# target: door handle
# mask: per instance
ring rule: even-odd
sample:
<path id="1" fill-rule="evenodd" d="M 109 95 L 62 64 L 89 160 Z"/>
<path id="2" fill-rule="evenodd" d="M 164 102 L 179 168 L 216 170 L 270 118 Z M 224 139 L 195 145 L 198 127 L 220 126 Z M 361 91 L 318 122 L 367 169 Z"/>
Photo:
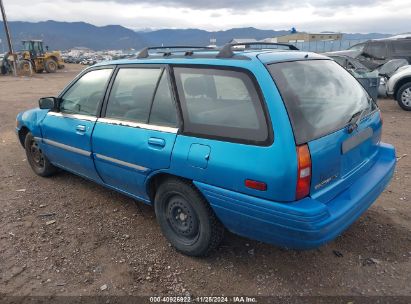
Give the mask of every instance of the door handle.
<path id="1" fill-rule="evenodd" d="M 77 125 L 76 128 L 76 133 L 80 135 L 83 135 L 86 131 L 86 126 L 84 125 Z"/>
<path id="2" fill-rule="evenodd" d="M 166 143 L 164 139 L 151 137 L 151 138 L 148 139 L 148 144 L 152 146 L 161 147 L 165 147 Z"/>

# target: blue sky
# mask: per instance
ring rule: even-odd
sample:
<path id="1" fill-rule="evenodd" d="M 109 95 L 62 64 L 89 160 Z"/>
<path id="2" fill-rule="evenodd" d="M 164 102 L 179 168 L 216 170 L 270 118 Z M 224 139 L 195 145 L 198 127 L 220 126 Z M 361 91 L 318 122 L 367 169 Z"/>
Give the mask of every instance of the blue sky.
<path id="1" fill-rule="evenodd" d="M 132 29 L 187 28 L 199 28 L 209 30 L 222 30 L 237 27 L 246 27 L 251 26 L 263 29 L 288 29 L 295 27 L 300 30 L 309 31 L 322 31 L 327 30 L 349 32 L 369 32 L 398 33 L 411 32 L 411 7 L 410 0 L 310 0 L 296 0 L 292 1 L 280 0 L 269 1 L 265 0 L 254 1 L 248 0 L 205 0 L 200 1 L 164 0 L 149 1 L 145 0 L 121 0 L 103 1 L 91 0 L 87 1 L 77 0 L 3 0 L 10 20 L 29 21 L 43 21 L 47 20 L 68 21 L 83 21 L 98 25 L 119 24 Z"/>

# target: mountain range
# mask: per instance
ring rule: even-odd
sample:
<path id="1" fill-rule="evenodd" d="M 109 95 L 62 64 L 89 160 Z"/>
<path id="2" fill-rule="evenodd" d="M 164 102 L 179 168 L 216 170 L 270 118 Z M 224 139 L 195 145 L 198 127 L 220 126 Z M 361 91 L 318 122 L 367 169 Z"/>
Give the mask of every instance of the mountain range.
<path id="1" fill-rule="evenodd" d="M 21 48 L 21 40 L 28 39 L 41 39 L 52 49 L 58 49 L 62 50 L 77 47 L 86 47 L 94 50 L 115 49 L 139 49 L 146 46 L 173 45 L 206 45 L 210 44 L 210 39 L 216 39 L 218 45 L 222 45 L 234 38 L 249 38 L 260 39 L 288 34 L 290 31 L 282 30 L 262 30 L 251 27 L 241 28 L 237 28 L 221 31 L 209 31 L 197 29 L 165 29 L 149 31 L 134 31 L 119 25 L 97 26 L 83 22 L 59 22 L 50 20 L 41 22 L 27 22 L 17 21 L 9 22 L 9 25 L 14 45 L 17 50 Z M 388 37 L 392 35 L 377 33 L 361 34 L 344 34 L 344 39 L 351 39 L 360 40 L 382 38 Z M 3 47 L 5 44 L 5 35 L 3 27 L 0 27 L 0 37 Z"/>

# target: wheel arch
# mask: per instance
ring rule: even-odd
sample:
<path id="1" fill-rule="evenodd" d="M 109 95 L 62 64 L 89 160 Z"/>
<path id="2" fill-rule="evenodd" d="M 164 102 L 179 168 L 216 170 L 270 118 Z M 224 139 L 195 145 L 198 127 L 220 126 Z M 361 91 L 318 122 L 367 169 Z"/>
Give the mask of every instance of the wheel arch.
<path id="1" fill-rule="evenodd" d="M 147 178 L 146 185 L 146 192 L 151 204 L 154 204 L 154 200 L 156 192 L 158 188 L 162 182 L 168 179 L 178 179 L 191 183 L 193 186 L 192 180 L 163 171 L 161 171 L 153 174 Z"/>
<path id="2" fill-rule="evenodd" d="M 18 136 L 20 143 L 24 149 L 25 146 L 25 139 L 28 133 L 31 132 L 29 128 L 25 126 L 22 126 L 18 132 Z"/>
<path id="3" fill-rule="evenodd" d="M 406 76 L 397 81 L 397 82 L 394 87 L 393 94 L 396 99 L 397 99 L 397 95 L 400 88 L 405 84 L 409 82 L 411 82 L 411 76 Z"/>

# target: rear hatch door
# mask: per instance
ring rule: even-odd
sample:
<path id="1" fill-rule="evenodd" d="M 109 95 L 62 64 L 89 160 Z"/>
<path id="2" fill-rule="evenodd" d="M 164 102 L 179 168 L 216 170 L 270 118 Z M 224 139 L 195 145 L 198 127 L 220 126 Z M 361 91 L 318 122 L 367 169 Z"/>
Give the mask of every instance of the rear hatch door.
<path id="1" fill-rule="evenodd" d="M 360 175 L 371 166 L 378 151 L 378 145 L 381 135 L 381 121 L 377 107 L 366 91 L 352 75 L 336 63 L 330 60 L 300 60 L 296 61 L 275 63 L 268 66 L 275 82 L 284 100 L 294 132 L 295 140 L 297 145 L 308 144 L 312 161 L 311 196 L 324 202 L 330 200 L 352 184 L 356 179 Z"/>

